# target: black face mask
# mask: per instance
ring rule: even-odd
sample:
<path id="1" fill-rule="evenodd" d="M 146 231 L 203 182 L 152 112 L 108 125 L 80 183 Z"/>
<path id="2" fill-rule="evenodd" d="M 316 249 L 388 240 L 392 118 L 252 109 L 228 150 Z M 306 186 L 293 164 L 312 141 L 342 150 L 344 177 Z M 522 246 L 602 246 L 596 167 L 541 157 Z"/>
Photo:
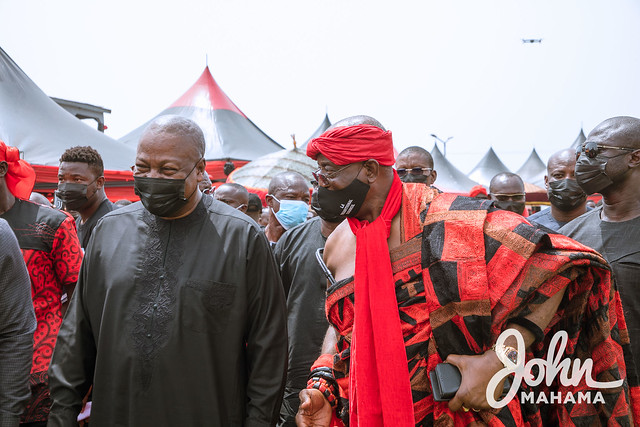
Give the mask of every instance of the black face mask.
<path id="1" fill-rule="evenodd" d="M 578 184 L 576 180 L 572 179 L 564 179 L 560 180 L 549 182 L 549 186 L 548 195 L 550 203 L 555 207 L 562 211 L 570 211 L 578 207 L 585 202 L 587 195 Z"/>
<path id="2" fill-rule="evenodd" d="M 139 196 L 144 207 L 151 213 L 160 217 L 172 217 L 182 208 L 187 204 L 189 197 L 185 197 L 185 185 L 186 179 L 172 179 L 160 178 L 138 177 L 134 176 L 134 188 L 135 194 Z M 198 189 L 196 187 L 194 192 Z"/>
<path id="3" fill-rule="evenodd" d="M 97 179 L 88 184 L 76 183 L 62 183 L 58 185 L 58 189 L 55 193 L 56 197 L 63 202 L 65 209 L 76 211 L 83 208 L 88 202 L 87 194 L 88 186 L 97 180 Z"/>
<path id="4" fill-rule="evenodd" d="M 422 183 L 426 184 L 428 181 L 430 177 L 430 175 L 426 175 L 422 174 L 418 175 L 415 175 L 411 173 L 407 173 L 402 179 L 401 177 L 401 181 L 405 183 Z"/>
<path id="5" fill-rule="evenodd" d="M 318 202 L 318 187 L 312 194 L 310 205 L 312 209 L 319 217 L 328 222 L 334 223 L 338 223 L 344 220 L 346 216 L 334 215 L 330 215 L 324 210 L 320 206 Z"/>
<path id="6" fill-rule="evenodd" d="M 576 163 L 575 172 L 576 180 L 585 193 L 588 194 L 598 193 L 613 184 L 612 178 L 607 175 L 605 171 L 608 160 L 617 156 L 606 158 L 599 156 L 591 158 L 582 153 L 579 157 Z"/>
<path id="7" fill-rule="evenodd" d="M 508 200 L 506 201 L 495 201 L 493 205 L 499 209 L 510 211 L 522 215 L 525 207 L 525 202 L 521 202 L 517 201 Z"/>
<path id="8" fill-rule="evenodd" d="M 318 203 L 321 209 L 329 216 L 338 217 L 338 216 L 353 217 L 357 214 L 363 204 L 370 187 L 369 185 L 360 181 L 356 177 L 346 188 L 339 190 L 329 190 L 323 187 L 318 187 Z"/>

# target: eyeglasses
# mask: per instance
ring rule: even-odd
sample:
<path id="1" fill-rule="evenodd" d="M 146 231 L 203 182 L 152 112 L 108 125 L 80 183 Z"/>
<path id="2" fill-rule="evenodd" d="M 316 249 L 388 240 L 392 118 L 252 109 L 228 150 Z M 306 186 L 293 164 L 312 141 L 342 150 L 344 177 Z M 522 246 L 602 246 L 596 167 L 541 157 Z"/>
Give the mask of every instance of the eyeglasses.
<path id="1" fill-rule="evenodd" d="M 423 175 L 424 171 L 429 171 L 430 174 L 432 170 L 432 168 L 425 168 L 415 167 L 410 169 L 400 168 L 396 170 L 399 177 L 402 178 L 406 176 L 408 172 L 412 175 L 418 176 L 419 175 Z"/>
<path id="2" fill-rule="evenodd" d="M 318 183 L 326 183 L 331 180 L 332 180 L 342 171 L 343 171 L 353 164 L 349 164 L 335 171 L 326 173 L 322 171 L 322 168 L 318 168 L 318 169 L 312 172 L 312 175 Z"/>
<path id="3" fill-rule="evenodd" d="M 629 152 L 633 152 L 637 150 L 637 149 L 625 147 L 620 147 L 605 145 L 598 144 L 594 142 L 587 142 L 586 144 L 582 145 L 581 149 L 576 152 L 576 158 L 578 158 L 583 151 L 588 158 L 594 158 L 600 154 L 600 150 L 605 149 L 610 149 L 621 150 Z"/>

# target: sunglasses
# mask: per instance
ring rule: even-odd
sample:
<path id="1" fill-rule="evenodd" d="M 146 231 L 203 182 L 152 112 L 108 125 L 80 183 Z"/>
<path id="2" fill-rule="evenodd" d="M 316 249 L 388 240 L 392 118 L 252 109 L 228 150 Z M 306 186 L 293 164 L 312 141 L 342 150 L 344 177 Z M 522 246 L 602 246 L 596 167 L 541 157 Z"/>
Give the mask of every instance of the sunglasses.
<path id="1" fill-rule="evenodd" d="M 605 145 L 598 144 L 594 142 L 588 142 L 583 145 L 579 151 L 576 151 L 576 158 L 578 158 L 583 151 L 587 157 L 592 159 L 598 156 L 601 150 L 606 149 L 610 149 L 621 150 L 629 152 L 633 152 L 637 150 L 633 148 L 624 147 L 620 147 Z"/>
<path id="2" fill-rule="evenodd" d="M 410 169 L 400 168 L 396 170 L 399 177 L 402 178 L 406 176 L 408 172 L 409 173 L 414 176 L 423 175 L 424 171 L 429 171 L 429 174 L 432 170 L 432 168 L 425 168 L 415 167 Z"/>
<path id="3" fill-rule="evenodd" d="M 325 184 L 332 180 L 342 171 L 346 169 L 356 163 L 351 163 L 335 171 L 329 172 L 322 172 L 322 167 L 312 172 L 312 176 L 317 183 L 321 183 Z M 363 164 L 364 166 L 364 161 Z"/>

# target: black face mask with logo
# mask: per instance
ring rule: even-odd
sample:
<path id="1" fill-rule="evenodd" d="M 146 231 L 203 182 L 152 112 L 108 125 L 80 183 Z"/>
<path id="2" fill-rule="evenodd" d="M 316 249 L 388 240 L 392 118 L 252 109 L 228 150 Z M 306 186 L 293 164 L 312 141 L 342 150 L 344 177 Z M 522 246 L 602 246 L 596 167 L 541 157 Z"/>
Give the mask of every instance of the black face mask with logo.
<path id="1" fill-rule="evenodd" d="M 578 207 L 585 202 L 587 196 L 576 180 L 572 179 L 563 179 L 549 182 L 548 198 L 551 204 L 558 209 L 562 211 L 570 211 Z"/>
<path id="2" fill-rule="evenodd" d="M 344 220 L 345 218 L 344 216 L 336 215 L 330 215 L 322 209 L 318 202 L 318 188 L 316 188 L 312 195 L 310 205 L 313 210 L 319 217 L 328 222 L 334 223 L 338 223 Z"/>
<path id="3" fill-rule="evenodd" d="M 359 211 L 362 206 L 370 188 L 368 184 L 362 182 L 355 178 L 348 186 L 340 190 L 329 190 L 323 187 L 318 187 L 318 203 L 323 212 L 330 217 L 354 217 Z"/>

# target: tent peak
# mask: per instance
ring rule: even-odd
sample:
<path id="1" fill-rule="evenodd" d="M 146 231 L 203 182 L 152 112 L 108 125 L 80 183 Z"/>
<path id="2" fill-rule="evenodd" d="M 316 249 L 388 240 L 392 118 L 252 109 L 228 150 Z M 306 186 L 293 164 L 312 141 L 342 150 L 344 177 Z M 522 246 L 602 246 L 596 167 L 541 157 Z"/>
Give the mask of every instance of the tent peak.
<path id="1" fill-rule="evenodd" d="M 169 107 L 190 107 L 194 106 L 202 108 L 217 110 L 228 110 L 236 113 L 246 118 L 244 114 L 231 100 L 224 92 L 216 82 L 211 73 L 208 65 L 206 65 L 202 73 L 195 83 L 179 98 Z"/>

